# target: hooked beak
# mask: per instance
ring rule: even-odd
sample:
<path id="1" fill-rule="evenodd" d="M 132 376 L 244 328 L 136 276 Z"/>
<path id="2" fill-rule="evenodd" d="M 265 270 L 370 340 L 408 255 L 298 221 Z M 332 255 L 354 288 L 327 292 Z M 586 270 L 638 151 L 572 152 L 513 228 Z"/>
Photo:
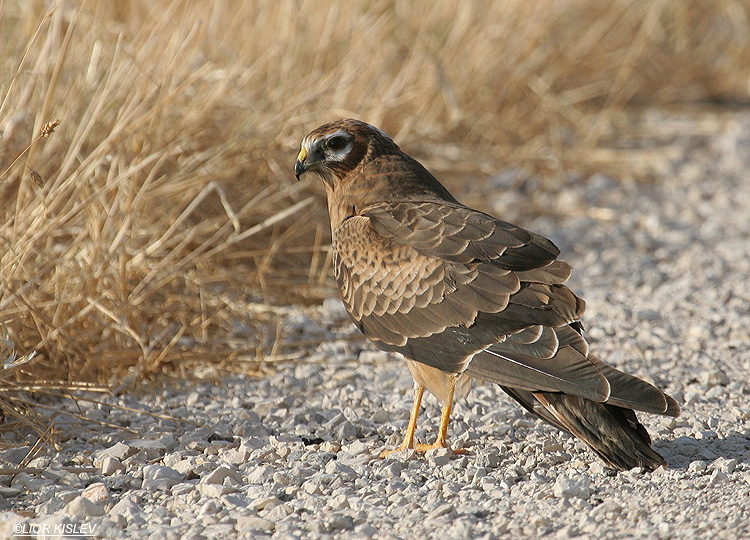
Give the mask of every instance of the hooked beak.
<path id="1" fill-rule="evenodd" d="M 298 154 L 294 169 L 295 177 L 299 180 L 300 176 L 306 172 L 307 166 L 305 162 L 307 158 L 307 149 L 303 147 Z"/>

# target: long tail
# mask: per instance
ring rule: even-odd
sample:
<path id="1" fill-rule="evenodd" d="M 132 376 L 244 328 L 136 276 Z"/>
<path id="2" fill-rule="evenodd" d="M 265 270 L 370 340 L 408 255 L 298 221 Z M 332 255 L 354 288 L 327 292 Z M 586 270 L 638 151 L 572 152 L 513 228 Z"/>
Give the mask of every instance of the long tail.
<path id="1" fill-rule="evenodd" d="M 609 404 L 596 402 L 583 398 L 560 393 L 534 392 L 501 386 L 502 389 L 529 411 L 555 426 L 574 435 L 584 442 L 608 464 L 620 470 L 628 470 L 639 466 L 651 471 L 667 464 L 663 457 L 651 448 L 651 440 L 647 431 L 637 418 L 633 410 Z"/>

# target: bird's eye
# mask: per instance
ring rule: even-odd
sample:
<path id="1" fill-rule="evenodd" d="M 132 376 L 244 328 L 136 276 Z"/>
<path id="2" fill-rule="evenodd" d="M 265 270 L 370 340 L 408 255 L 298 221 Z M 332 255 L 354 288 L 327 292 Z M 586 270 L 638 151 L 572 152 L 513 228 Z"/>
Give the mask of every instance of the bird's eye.
<path id="1" fill-rule="evenodd" d="M 343 149 L 346 144 L 346 139 L 341 136 L 333 136 L 327 140 L 326 144 L 328 148 L 335 151 Z"/>

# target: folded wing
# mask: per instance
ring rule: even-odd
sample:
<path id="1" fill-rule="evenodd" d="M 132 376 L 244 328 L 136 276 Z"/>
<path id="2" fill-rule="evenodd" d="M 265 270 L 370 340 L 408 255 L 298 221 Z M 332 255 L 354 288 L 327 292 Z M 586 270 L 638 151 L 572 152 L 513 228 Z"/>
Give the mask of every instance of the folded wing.
<path id="1" fill-rule="evenodd" d="M 408 201 L 373 205 L 343 222 L 333 234 L 335 271 L 343 299 L 355 324 L 382 349 L 401 353 L 411 359 L 448 372 L 466 372 L 472 376 L 528 392 L 561 392 L 591 400 L 651 412 L 671 414 L 679 410 L 673 400 L 651 385 L 608 366 L 589 353 L 578 323 L 586 304 L 564 285 L 571 271 L 567 262 L 555 260 L 560 251 L 547 239 L 474 210 L 445 201 Z"/>

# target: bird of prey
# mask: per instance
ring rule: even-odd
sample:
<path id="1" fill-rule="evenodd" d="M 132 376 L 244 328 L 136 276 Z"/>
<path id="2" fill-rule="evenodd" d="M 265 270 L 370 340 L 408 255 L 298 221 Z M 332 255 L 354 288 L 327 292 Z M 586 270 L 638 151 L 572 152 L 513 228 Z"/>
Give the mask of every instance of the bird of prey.
<path id="1" fill-rule="evenodd" d="M 474 378 L 495 383 L 530 412 L 582 440 L 608 464 L 623 471 L 639 466 L 650 471 L 667 463 L 651 446 L 650 437 L 633 410 L 672 416 L 680 414 L 676 401 L 647 382 L 612 368 L 589 351 L 580 320 L 586 304 L 565 286 L 572 267 L 558 258 L 559 250 L 549 239 L 460 204 L 439 181 L 381 130 L 352 118 L 321 125 L 304 137 L 295 165 L 295 177 L 314 171 L 322 180 L 325 188 L 330 221 L 335 276 L 347 311 L 358 328 L 381 350 L 402 353 L 415 381 L 414 401 L 404 440 L 397 450 L 411 448 L 420 451 L 446 446 L 447 429 L 453 401 L 467 395 Z M 425 387 L 443 404 L 437 441 L 430 445 L 413 445 L 416 423 Z"/>

